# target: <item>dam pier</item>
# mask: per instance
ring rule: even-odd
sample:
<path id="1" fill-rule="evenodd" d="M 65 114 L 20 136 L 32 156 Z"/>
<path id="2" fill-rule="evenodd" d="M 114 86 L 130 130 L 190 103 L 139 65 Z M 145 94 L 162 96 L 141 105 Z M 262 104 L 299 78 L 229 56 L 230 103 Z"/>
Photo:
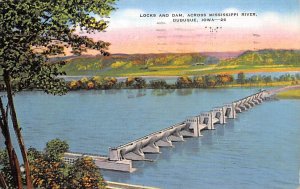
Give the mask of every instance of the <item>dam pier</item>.
<path id="1" fill-rule="evenodd" d="M 223 105 L 219 107 L 216 107 L 209 111 L 203 112 L 198 115 L 188 117 L 183 121 L 161 130 L 157 131 L 135 140 L 119 146 L 109 148 L 107 156 L 100 155 L 69 152 L 65 153 L 64 157 L 64 161 L 72 164 L 77 159 L 84 156 L 92 157 L 96 165 L 101 169 L 128 172 L 132 172 L 136 170 L 132 165 L 132 161 L 151 161 L 144 156 L 148 153 L 152 154 L 160 153 L 160 147 L 172 147 L 174 142 L 182 142 L 187 139 L 193 137 L 202 137 L 201 131 L 206 130 L 214 130 L 217 124 L 226 125 L 227 119 L 235 119 L 238 114 L 246 111 L 260 104 L 270 97 L 271 93 L 265 90 L 261 90 L 261 91 L 241 99 Z"/>

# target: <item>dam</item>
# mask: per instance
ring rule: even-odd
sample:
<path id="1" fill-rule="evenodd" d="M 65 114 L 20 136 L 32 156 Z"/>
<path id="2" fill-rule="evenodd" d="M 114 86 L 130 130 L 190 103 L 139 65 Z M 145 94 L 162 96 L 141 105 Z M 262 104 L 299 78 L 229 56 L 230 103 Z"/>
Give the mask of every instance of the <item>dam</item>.
<path id="1" fill-rule="evenodd" d="M 64 160 L 68 163 L 72 163 L 77 159 L 83 156 L 88 156 L 93 158 L 97 166 L 101 169 L 113 170 L 117 171 L 132 172 L 136 170 L 132 165 L 132 161 L 152 161 L 146 158 L 145 154 L 150 154 L 161 153 L 160 148 L 171 147 L 177 142 L 182 142 L 192 137 L 202 137 L 201 131 L 206 130 L 214 130 L 217 125 L 221 125 L 225 126 L 227 119 L 235 119 L 238 114 L 246 111 L 260 104 L 264 101 L 269 98 L 272 93 L 262 89 L 261 91 L 233 102 L 216 107 L 209 111 L 199 113 L 198 115 L 190 116 L 181 122 L 172 125 L 164 129 L 154 132 L 130 142 L 114 147 L 109 148 L 107 156 L 103 155 L 78 153 L 72 152 L 65 153 Z"/>

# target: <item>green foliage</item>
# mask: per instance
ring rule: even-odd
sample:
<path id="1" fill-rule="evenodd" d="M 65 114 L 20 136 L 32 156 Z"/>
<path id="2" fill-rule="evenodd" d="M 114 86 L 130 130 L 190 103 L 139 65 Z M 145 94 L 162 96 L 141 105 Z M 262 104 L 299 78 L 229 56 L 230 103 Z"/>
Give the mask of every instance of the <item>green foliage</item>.
<path id="1" fill-rule="evenodd" d="M 84 57 L 73 58 L 62 68 L 66 73 L 74 75 L 108 75 L 115 76 L 119 73 L 124 73 L 125 76 L 127 72 L 128 73 L 134 73 L 143 71 L 149 72 L 153 72 L 158 69 L 164 70 L 166 66 L 169 69 L 181 69 L 181 67 L 189 67 L 194 65 L 197 63 L 204 63 L 207 57 L 200 54 L 194 53 L 189 53 L 185 54 L 149 54 L 145 55 L 141 54 L 133 55 L 112 55 L 108 57 L 98 57 L 100 56 L 92 57 Z"/>
<path id="2" fill-rule="evenodd" d="M 40 152 L 33 148 L 28 148 L 28 155 L 30 163 L 31 175 L 33 181 L 34 187 L 46 189 L 78 189 L 76 188 L 89 189 L 91 188 L 96 189 L 103 189 L 106 185 L 98 167 L 97 167 L 92 159 L 88 157 L 80 158 L 72 165 L 68 165 L 62 160 L 62 155 L 68 148 L 67 142 L 55 139 L 50 141 L 46 144 L 45 153 Z"/>
<path id="3" fill-rule="evenodd" d="M 234 81 L 234 77 L 232 75 L 226 74 L 218 74 L 217 76 L 216 74 L 217 83 L 223 85 L 225 85 L 233 82 Z"/>
<path id="4" fill-rule="evenodd" d="M 102 78 L 98 76 L 95 76 L 91 78 L 84 77 L 81 79 L 77 81 L 72 81 L 67 83 L 67 87 L 69 90 L 88 89 L 88 90 L 93 89 L 111 89 L 115 87 L 117 83 L 117 79 L 114 77 L 108 77 Z"/>
<path id="5" fill-rule="evenodd" d="M 205 80 L 203 76 L 194 76 L 193 81 L 194 86 L 197 88 L 203 88 L 207 86 L 205 82 Z"/>
<path id="6" fill-rule="evenodd" d="M 181 76 L 183 77 L 178 77 L 175 85 L 179 88 L 188 88 L 192 86 L 192 82 L 193 83 L 191 78 L 187 76 Z"/>
<path id="7" fill-rule="evenodd" d="M 66 73 L 60 69 L 65 61 L 50 59 L 52 57 L 58 55 L 64 55 L 64 47 L 72 47 L 73 54 L 80 54 L 88 49 L 93 49 L 97 50 L 103 55 L 108 55 L 107 49 L 110 44 L 102 41 L 94 41 L 90 38 L 76 34 L 76 29 L 84 30 L 88 33 L 95 31 L 103 31 L 107 26 L 107 22 L 102 19 L 96 19 L 95 15 L 107 16 L 115 9 L 114 4 L 115 0 L 79 0 L 62 0 L 58 1 L 32 0 L 23 0 L 19 1 L 13 0 L 0 1 L 0 37 L 1 41 L 0 46 L 0 72 L 4 81 L 8 100 L 10 116 L 13 127 L 16 134 L 23 159 L 26 177 L 26 188 L 32 189 L 32 185 L 29 166 L 26 151 L 14 106 L 13 93 L 25 89 L 40 89 L 48 93 L 56 95 L 62 95 L 66 93 L 67 89 L 63 79 L 57 77 Z M 44 164 L 48 166 L 42 172 L 37 168 L 36 175 L 46 173 L 50 168 L 54 168 L 52 174 L 56 174 L 60 165 L 40 159 L 39 164 Z M 46 188 L 57 188 L 55 184 L 52 186 L 52 179 L 59 177 L 61 175 L 53 175 L 53 177 L 49 177 L 47 181 L 40 183 L 40 180 L 34 182 Z M 13 159 L 10 156 L 10 161 L 12 166 Z M 17 162 L 14 167 L 19 167 Z M 20 177 L 19 175 L 14 177 Z"/>
<path id="8" fill-rule="evenodd" d="M 164 80 L 151 80 L 150 83 L 150 88 L 157 89 L 164 89 L 169 88 L 169 87 L 166 81 Z"/>
<path id="9" fill-rule="evenodd" d="M 220 65 L 274 65 L 278 64 L 293 65 L 299 65 L 300 63 L 300 51 L 298 50 L 261 50 L 257 51 L 247 51 L 242 54 L 236 58 L 231 59 L 227 60 L 223 60 Z"/>
<path id="10" fill-rule="evenodd" d="M 128 77 L 125 82 L 126 86 L 130 88 L 140 89 L 145 88 L 146 88 L 147 84 L 146 86 L 146 82 L 144 78 L 140 77 Z"/>
<path id="11" fill-rule="evenodd" d="M 69 170 L 67 179 L 68 183 L 68 188 L 71 189 L 77 189 L 79 185 L 81 189 L 92 189 L 90 188 L 99 189 L 105 189 L 106 184 L 105 183 L 103 178 L 100 172 L 98 167 L 95 164 L 92 158 L 88 157 L 84 157 L 76 160 L 74 164 Z"/>
<path id="12" fill-rule="evenodd" d="M 193 57 L 189 55 L 184 55 L 186 56 L 181 56 L 176 58 L 173 63 L 175 65 L 181 65 L 190 64 L 192 61 Z"/>
<path id="13" fill-rule="evenodd" d="M 64 170 L 66 167 L 65 163 L 61 159 L 53 158 L 53 156 L 48 156 L 48 154 L 44 154 L 40 152 L 33 148 L 29 148 L 31 149 L 28 149 L 28 155 L 30 163 L 31 175 L 34 187 L 37 187 L 47 189 L 58 188 L 56 189 L 63 188 L 66 184 L 65 176 L 64 174 Z"/>
<path id="14" fill-rule="evenodd" d="M 111 66 L 111 67 L 116 69 L 122 67 L 127 64 L 127 62 L 121 61 L 116 61 L 118 62 L 114 62 Z"/>
<path id="15" fill-rule="evenodd" d="M 269 75 L 253 75 L 247 79 L 243 72 L 240 72 L 235 80 L 234 75 L 228 74 L 219 74 L 199 75 L 192 78 L 187 76 L 178 77 L 175 84 L 168 84 L 165 80 L 161 79 L 155 80 L 151 80 L 148 84 L 145 79 L 141 77 L 128 77 L 125 81 L 118 82 L 116 78 L 112 77 L 108 77 L 102 78 L 98 76 L 95 76 L 91 78 L 87 78 L 85 77 L 77 81 L 72 81 L 68 83 L 69 90 L 88 89 L 86 90 L 93 89 L 141 89 L 145 88 L 154 89 L 161 89 L 200 88 L 211 88 L 219 86 L 224 86 L 232 84 L 259 84 L 263 83 L 268 84 L 274 82 L 281 82 L 292 81 L 295 85 L 300 79 L 300 74 L 294 74 L 296 75 L 289 74 L 285 74 L 278 77 L 273 77 Z"/>
<path id="16" fill-rule="evenodd" d="M 300 89 L 294 89 L 290 90 L 281 92 L 276 95 L 278 98 L 289 99 L 300 99 Z"/>
<path id="17" fill-rule="evenodd" d="M 10 188 L 14 188 L 12 187 L 16 184 L 13 183 L 14 181 L 11 170 L 10 166 L 9 161 L 8 155 L 6 150 L 4 150 L 0 149 L 0 172 L 2 172 L 4 176 L 4 178 L 7 183 L 9 187 Z"/>
<path id="18" fill-rule="evenodd" d="M 69 150 L 69 146 L 67 142 L 65 141 L 63 141 L 57 138 L 58 139 L 54 139 L 48 142 L 47 142 L 45 150 L 46 155 L 50 157 L 52 159 L 58 160 L 59 158 L 60 160 L 63 155 L 63 154 Z"/>
<path id="19" fill-rule="evenodd" d="M 264 77 L 263 78 L 263 79 L 266 84 L 272 82 L 272 77 L 270 76 L 266 76 Z"/>
<path id="20" fill-rule="evenodd" d="M 246 77 L 244 73 L 243 72 L 239 72 L 241 73 L 238 73 L 237 78 L 237 83 L 242 84 L 246 83 L 245 82 Z"/>
<path id="21" fill-rule="evenodd" d="M 38 0 L 34 1 L 29 0 L 17 1 L 8 0 L 1 3 L 1 14 L 0 18 L 1 26 L 0 34 L 2 42 L 0 48 L 0 69 L 5 70 L 15 83 L 17 91 L 22 89 L 35 87 L 49 93 L 61 95 L 65 93 L 66 89 L 62 79 L 58 79 L 57 76 L 66 74 L 59 70 L 64 61 L 57 61 L 58 64 L 46 63 L 52 55 L 63 54 L 64 47 L 71 46 L 75 54 L 79 54 L 89 48 L 99 50 L 100 53 L 107 55 L 106 50 L 109 44 L 102 41 L 94 42 L 91 38 L 74 34 L 76 26 L 90 34 L 94 30 L 102 31 L 107 27 L 107 23 L 103 19 L 97 20 L 93 15 L 107 16 L 110 12 L 114 10 L 114 0 L 106 0 L 108 1 L 97 0 L 92 2 L 85 0 L 78 2 L 77 0 L 45 1 Z"/>
<path id="22" fill-rule="evenodd" d="M 205 87 L 215 87 L 217 84 L 217 77 L 214 75 L 205 75 L 204 78 Z"/>

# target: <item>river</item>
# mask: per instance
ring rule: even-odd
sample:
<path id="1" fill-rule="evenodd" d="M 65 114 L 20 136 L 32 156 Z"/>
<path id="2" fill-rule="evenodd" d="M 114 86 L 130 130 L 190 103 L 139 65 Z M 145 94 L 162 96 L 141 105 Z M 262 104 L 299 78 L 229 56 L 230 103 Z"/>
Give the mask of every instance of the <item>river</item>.
<path id="1" fill-rule="evenodd" d="M 175 143 L 175 147 L 162 149 L 162 153 L 157 155 L 147 155 L 156 162 L 135 162 L 134 167 L 138 168 L 136 172 L 130 174 L 103 170 L 102 172 L 106 180 L 160 187 L 168 189 L 229 188 L 296 188 L 299 184 L 300 152 L 300 116 L 300 100 L 280 100 L 266 102 L 248 111 L 238 115 L 237 119 L 231 120 L 224 126 L 218 125 L 214 131 L 204 131 L 202 137 L 188 139 L 181 143 Z M 183 120 L 188 116 L 197 115 L 214 107 L 230 102 L 257 92 L 259 88 L 232 88 L 230 89 L 191 89 L 169 90 L 120 90 L 98 91 L 78 91 L 70 92 L 64 96 L 55 96 L 47 95 L 41 92 L 23 92 L 16 95 L 16 106 L 27 147 L 33 147 L 42 150 L 46 142 L 55 138 L 67 140 L 71 151 L 106 154 L 109 148 L 125 143 Z"/>

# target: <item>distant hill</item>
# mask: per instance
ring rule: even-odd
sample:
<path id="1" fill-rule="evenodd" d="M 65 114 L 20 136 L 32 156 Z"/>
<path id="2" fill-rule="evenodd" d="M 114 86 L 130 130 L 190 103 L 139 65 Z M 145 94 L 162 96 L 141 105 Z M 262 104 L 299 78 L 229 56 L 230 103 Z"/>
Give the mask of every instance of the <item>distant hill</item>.
<path id="1" fill-rule="evenodd" d="M 67 64 L 62 68 L 69 75 L 91 75 L 114 76 L 143 75 L 158 75 L 162 76 L 169 75 L 184 75 L 188 74 L 192 75 L 199 74 L 215 73 L 220 71 L 235 72 L 241 70 L 249 70 L 274 67 L 282 69 L 285 67 L 300 67 L 300 50 L 269 50 L 250 51 L 246 51 L 238 54 L 238 52 L 226 54 L 218 53 L 206 53 L 205 55 L 201 53 L 182 53 L 178 54 L 174 53 L 158 54 L 113 54 L 107 57 L 99 56 L 88 56 L 70 57 Z M 218 59 L 222 54 L 223 58 L 226 55 L 231 55 L 230 58 L 224 59 Z M 218 55 L 218 57 L 212 56 L 213 55 Z"/>
<path id="2" fill-rule="evenodd" d="M 223 59 L 234 58 L 242 54 L 244 52 L 242 51 L 229 51 L 227 52 L 201 52 L 201 54 L 208 56 L 215 57 L 219 59 Z"/>
<path id="3" fill-rule="evenodd" d="M 274 65 L 278 64 L 283 65 L 281 64 L 292 65 L 299 65 L 300 63 L 300 50 L 275 50 L 265 49 L 267 50 L 251 51 L 247 51 L 238 56 L 239 57 L 223 60 L 221 61 L 221 65 Z"/>
<path id="4" fill-rule="evenodd" d="M 90 74 L 101 73 L 110 71 L 111 72 L 125 72 L 141 70 L 148 71 L 154 71 L 158 69 L 164 69 L 173 68 L 175 69 L 185 67 L 194 66 L 192 67 L 198 66 L 215 64 L 219 63 L 219 59 L 214 57 L 203 55 L 199 53 L 189 53 L 175 54 L 169 53 L 167 54 L 113 54 L 109 56 L 105 57 L 101 56 L 87 56 L 77 57 L 70 59 L 63 69 L 69 74 L 76 74 L 76 76 L 79 72 L 83 72 L 86 74 Z"/>

